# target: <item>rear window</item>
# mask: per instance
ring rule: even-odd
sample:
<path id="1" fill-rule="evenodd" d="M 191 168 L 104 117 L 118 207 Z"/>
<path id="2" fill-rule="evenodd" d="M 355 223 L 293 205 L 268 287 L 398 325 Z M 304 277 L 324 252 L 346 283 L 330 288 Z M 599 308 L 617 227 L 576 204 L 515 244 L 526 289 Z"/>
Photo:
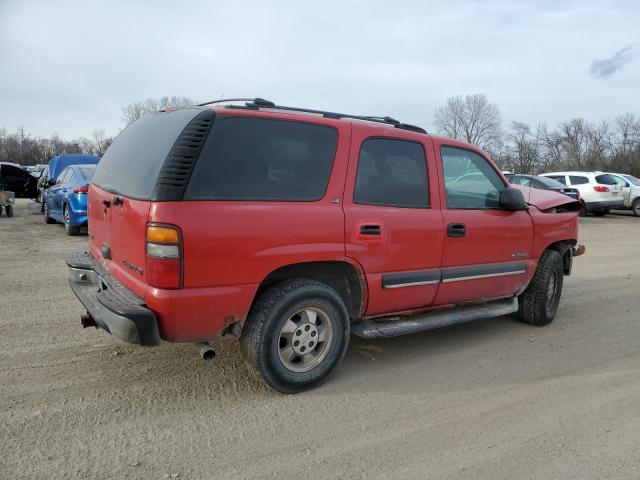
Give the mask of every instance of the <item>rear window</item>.
<path id="1" fill-rule="evenodd" d="M 159 173 L 166 159 L 178 136 L 191 120 L 203 110 L 197 109 L 181 109 L 170 113 L 160 113 L 145 116 L 126 127 L 116 138 L 101 159 L 96 169 L 92 180 L 95 185 L 105 190 L 132 198 L 147 199 L 151 196 Z"/>
<path id="2" fill-rule="evenodd" d="M 587 184 L 589 183 L 589 179 L 587 177 L 581 176 L 569 176 L 570 181 L 571 185 L 576 185 Z"/>
<path id="3" fill-rule="evenodd" d="M 564 175 L 560 175 L 556 176 L 547 176 L 545 177 L 550 178 L 564 185 L 566 185 L 566 179 Z"/>
<path id="4" fill-rule="evenodd" d="M 620 180 L 622 179 L 617 179 L 617 178 L 611 175 L 607 174 L 596 175 L 595 179 L 597 183 L 607 185 L 616 185 L 621 184 L 624 182 Z"/>
<path id="5" fill-rule="evenodd" d="M 88 181 L 92 179 L 95 169 L 95 167 L 79 167 L 79 170 L 83 178 Z"/>
<path id="6" fill-rule="evenodd" d="M 185 200 L 245 200 L 268 201 L 316 201 L 324 196 L 330 176 L 337 143 L 337 131 L 331 127 L 291 121 L 240 117 L 218 117 L 205 143 L 185 193 Z"/>

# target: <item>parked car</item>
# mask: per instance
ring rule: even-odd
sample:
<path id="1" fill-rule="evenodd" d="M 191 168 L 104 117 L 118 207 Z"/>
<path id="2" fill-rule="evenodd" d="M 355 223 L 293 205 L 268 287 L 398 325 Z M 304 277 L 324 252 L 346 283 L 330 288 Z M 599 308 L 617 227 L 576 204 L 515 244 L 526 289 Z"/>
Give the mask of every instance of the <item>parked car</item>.
<path id="1" fill-rule="evenodd" d="M 83 227 L 87 225 L 87 196 L 90 182 L 95 169 L 95 164 L 83 164 L 66 167 L 59 175 L 55 184 L 44 192 L 44 219 L 47 224 L 58 222 L 63 223 L 66 231 L 69 235 L 78 235 Z"/>
<path id="2" fill-rule="evenodd" d="M 16 198 L 34 198 L 37 190 L 37 180 L 25 170 L 15 164 L 4 162 L 0 162 L 0 173 L 4 180 L 4 186 L 6 190 L 14 192 Z"/>
<path id="3" fill-rule="evenodd" d="M 510 183 L 518 185 L 546 190 L 550 190 L 567 195 L 576 200 L 580 199 L 579 189 L 569 187 L 551 178 L 539 176 L 520 174 L 505 174 L 505 176 Z"/>
<path id="4" fill-rule="evenodd" d="M 609 173 L 618 183 L 622 188 L 622 193 L 624 205 L 620 208 L 627 210 L 631 210 L 634 214 L 636 216 L 640 217 L 640 180 L 631 175 L 615 173 Z"/>
<path id="5" fill-rule="evenodd" d="M 38 165 L 34 165 L 28 166 L 26 167 L 26 171 L 36 178 L 39 178 L 46 165 L 42 164 L 36 164 Z"/>
<path id="6" fill-rule="evenodd" d="M 62 154 L 51 159 L 43 170 L 38 180 L 37 186 L 38 190 L 36 198 L 36 202 L 42 203 L 41 211 L 44 212 L 44 191 L 56 183 L 58 176 L 67 166 L 74 165 L 78 165 L 97 164 L 101 158 L 97 156 L 80 154 Z"/>
<path id="7" fill-rule="evenodd" d="M 325 382 L 345 354 L 351 333 L 366 338 L 380 338 L 422 331 L 465 321 L 516 313 L 521 320 L 538 326 L 550 323 L 556 315 L 565 275 L 571 274 L 572 258 L 585 250 L 577 245 L 578 202 L 556 192 L 533 189 L 527 206 L 520 186 L 511 187 L 485 152 L 469 144 L 426 134 L 424 130 L 387 118 L 357 116 L 279 106 L 259 98 L 244 105 L 204 106 L 148 115 L 130 125 L 117 136 L 97 167 L 89 191 L 89 250 L 66 256 L 71 288 L 87 310 L 82 325 L 100 327 L 123 341 L 154 347 L 161 342 L 208 342 L 221 333 L 238 335 L 244 355 L 255 374 L 279 392 L 299 392 Z M 204 358 L 214 355 L 209 343 L 198 343 Z"/>
<path id="8" fill-rule="evenodd" d="M 558 172 L 541 174 L 541 176 L 553 179 L 565 185 L 575 188 L 580 191 L 581 214 L 584 215 L 591 213 L 597 216 L 602 216 L 606 214 L 613 208 L 622 208 L 624 204 L 621 185 L 619 185 L 617 180 L 607 173 L 601 172 L 589 172 L 573 171 L 571 172 Z"/>

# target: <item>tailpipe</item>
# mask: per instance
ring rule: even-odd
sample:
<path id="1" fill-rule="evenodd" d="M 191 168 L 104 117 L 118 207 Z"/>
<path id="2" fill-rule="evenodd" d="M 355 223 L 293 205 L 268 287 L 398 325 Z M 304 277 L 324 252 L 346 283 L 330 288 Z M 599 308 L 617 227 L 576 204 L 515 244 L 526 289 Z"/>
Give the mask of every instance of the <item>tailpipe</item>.
<path id="1" fill-rule="evenodd" d="M 99 326 L 93 318 L 88 314 L 84 314 L 86 315 L 81 315 L 81 324 L 83 328 L 93 327 L 98 328 L 99 328 Z"/>
<path id="2" fill-rule="evenodd" d="M 207 342 L 200 342 L 202 343 L 197 343 L 196 345 L 203 360 L 208 361 L 212 360 L 214 359 L 216 354 L 212 346 Z"/>

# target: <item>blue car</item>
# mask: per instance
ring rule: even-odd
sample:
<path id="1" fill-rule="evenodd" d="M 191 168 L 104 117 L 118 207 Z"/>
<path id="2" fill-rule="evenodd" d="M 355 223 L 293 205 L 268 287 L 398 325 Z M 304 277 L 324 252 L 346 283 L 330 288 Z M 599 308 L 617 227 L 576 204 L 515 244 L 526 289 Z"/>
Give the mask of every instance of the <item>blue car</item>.
<path id="1" fill-rule="evenodd" d="M 54 185 L 47 189 L 44 193 L 43 211 L 45 222 L 49 224 L 59 222 L 63 223 L 66 231 L 70 235 L 78 235 L 82 227 L 87 225 L 87 201 L 89 184 L 94 172 L 96 165 L 90 164 L 70 165 L 60 172 Z"/>

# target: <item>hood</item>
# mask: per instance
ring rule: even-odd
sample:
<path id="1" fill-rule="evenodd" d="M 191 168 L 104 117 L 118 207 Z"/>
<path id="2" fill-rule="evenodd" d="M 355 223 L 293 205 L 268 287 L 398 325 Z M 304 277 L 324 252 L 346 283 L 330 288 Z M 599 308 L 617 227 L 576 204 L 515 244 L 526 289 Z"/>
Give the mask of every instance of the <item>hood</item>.
<path id="1" fill-rule="evenodd" d="M 48 162 L 49 170 L 49 176 L 54 182 L 56 179 L 60 172 L 69 165 L 86 164 L 97 164 L 101 158 L 93 155 L 73 154 L 63 154 L 55 157 Z"/>
<path id="2" fill-rule="evenodd" d="M 550 190 L 538 189 L 514 184 L 510 186 L 521 190 L 528 205 L 532 205 L 542 211 L 561 206 L 565 209 L 576 212 L 580 210 L 580 202 L 564 194 Z"/>

